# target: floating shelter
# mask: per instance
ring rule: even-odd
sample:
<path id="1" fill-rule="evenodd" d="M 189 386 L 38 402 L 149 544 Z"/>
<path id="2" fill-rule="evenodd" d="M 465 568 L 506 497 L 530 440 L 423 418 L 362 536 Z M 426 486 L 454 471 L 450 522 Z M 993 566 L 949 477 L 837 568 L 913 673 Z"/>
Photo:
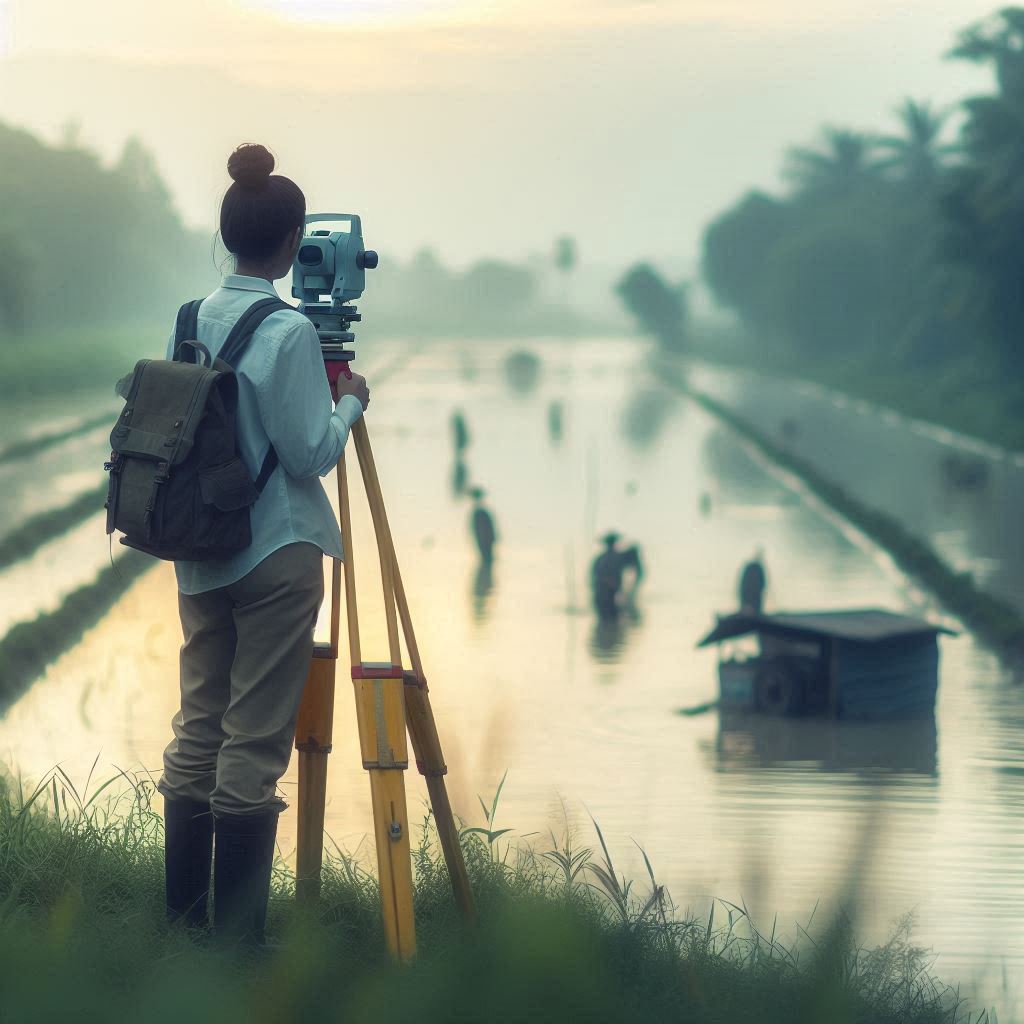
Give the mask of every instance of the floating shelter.
<path id="1" fill-rule="evenodd" d="M 729 657 L 719 661 L 720 700 L 723 707 L 742 708 L 780 715 L 820 714 L 843 719 L 882 719 L 932 713 L 937 690 L 939 654 L 937 636 L 952 631 L 917 618 L 878 609 L 771 614 L 737 613 L 718 617 L 716 625 L 698 644 L 700 648 L 754 635 L 759 639 L 759 655 L 745 658 Z"/>

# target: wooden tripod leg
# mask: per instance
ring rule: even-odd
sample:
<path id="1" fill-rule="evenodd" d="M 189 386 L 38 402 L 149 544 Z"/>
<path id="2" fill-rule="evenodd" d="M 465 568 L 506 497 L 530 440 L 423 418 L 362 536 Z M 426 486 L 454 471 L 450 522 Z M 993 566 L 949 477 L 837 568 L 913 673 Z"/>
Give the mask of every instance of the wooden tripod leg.
<path id="1" fill-rule="evenodd" d="M 407 725 L 418 769 L 426 781 L 436 827 L 451 882 L 456 903 L 464 920 L 469 923 L 475 922 L 475 906 L 471 887 L 461 848 L 458 828 L 456 824 L 444 780 L 447 772 L 425 681 L 419 680 L 412 671 L 404 674 Z"/>
<path id="2" fill-rule="evenodd" d="M 427 687 L 411 617 L 365 423 L 361 418 L 353 427 L 353 437 L 368 498 L 375 517 L 378 541 L 382 554 L 386 551 L 390 562 L 390 579 L 394 597 L 413 671 L 405 674 L 406 711 L 407 725 L 420 773 L 425 776 L 439 838 L 457 904 L 465 920 L 472 922 L 475 918 L 474 902 L 456 825 L 444 780 L 447 771 L 427 691 Z"/>
<path id="3" fill-rule="evenodd" d="M 299 752 L 298 783 L 298 821 L 296 867 L 296 898 L 301 904 L 309 905 L 316 902 L 320 891 L 326 794 L 327 762 L 331 750 L 336 660 L 330 648 L 325 645 L 316 647 L 300 706 L 296 729 L 296 747 Z"/>
<path id="4" fill-rule="evenodd" d="M 402 671 L 389 664 L 363 664 L 352 669 L 362 761 L 370 777 L 383 922 L 389 949 L 393 956 L 402 961 L 412 960 L 416 951 L 409 825 L 403 774 L 408 765 Z"/>
<path id="5" fill-rule="evenodd" d="M 384 930 L 389 951 L 397 959 L 407 963 L 416 957 L 415 923 L 413 909 L 413 890 L 409 828 L 403 772 L 399 770 L 370 768 L 369 772 L 374 815 L 375 835 Z"/>
<path id="6" fill-rule="evenodd" d="M 298 816 L 299 821 L 296 866 L 296 899 L 299 904 L 308 907 L 316 903 L 320 894 L 323 848 L 323 836 L 326 796 L 327 764 L 328 754 L 316 751 L 299 751 Z"/>

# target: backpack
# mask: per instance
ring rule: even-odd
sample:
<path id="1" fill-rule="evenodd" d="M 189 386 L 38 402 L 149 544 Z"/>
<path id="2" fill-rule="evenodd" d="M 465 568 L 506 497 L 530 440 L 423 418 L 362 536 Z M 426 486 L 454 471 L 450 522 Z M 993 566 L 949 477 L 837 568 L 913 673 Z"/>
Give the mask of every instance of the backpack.
<path id="1" fill-rule="evenodd" d="M 295 308 L 274 297 L 255 302 L 236 322 L 216 359 L 196 337 L 200 299 L 184 304 L 177 315 L 173 359 L 141 360 L 117 388 L 127 402 L 110 435 L 111 457 L 104 467 L 109 473 L 106 532 L 122 531 L 121 543 L 162 559 L 183 561 L 227 558 L 251 544 L 250 510 L 279 462 L 272 445 L 254 482 L 239 455 L 236 434 L 238 384 L 233 369 L 263 319 L 278 310 Z"/>

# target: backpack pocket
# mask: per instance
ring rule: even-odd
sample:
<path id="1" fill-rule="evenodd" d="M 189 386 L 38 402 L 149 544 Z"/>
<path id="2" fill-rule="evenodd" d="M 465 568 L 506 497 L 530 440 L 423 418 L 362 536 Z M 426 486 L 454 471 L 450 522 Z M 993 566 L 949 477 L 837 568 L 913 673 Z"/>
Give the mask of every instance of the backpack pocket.
<path id="1" fill-rule="evenodd" d="M 241 459 L 235 458 L 220 465 L 204 469 L 199 472 L 199 488 L 203 502 L 214 506 L 219 510 L 227 512 L 239 510 L 252 505 L 258 497 L 259 493 L 247 469 Z"/>

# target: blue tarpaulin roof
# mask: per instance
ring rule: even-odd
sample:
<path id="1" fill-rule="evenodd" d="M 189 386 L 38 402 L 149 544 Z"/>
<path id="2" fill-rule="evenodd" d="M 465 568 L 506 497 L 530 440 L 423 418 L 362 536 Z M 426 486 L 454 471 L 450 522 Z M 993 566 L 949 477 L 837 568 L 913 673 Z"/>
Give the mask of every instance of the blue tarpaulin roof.
<path id="1" fill-rule="evenodd" d="M 737 613 L 719 617 L 715 628 L 696 645 L 701 647 L 752 633 L 762 633 L 798 637 L 815 637 L 865 642 L 876 642 L 901 637 L 943 633 L 953 635 L 953 631 L 917 618 L 880 609 L 860 609 L 855 610 L 804 612 L 783 612 L 772 614 Z"/>

